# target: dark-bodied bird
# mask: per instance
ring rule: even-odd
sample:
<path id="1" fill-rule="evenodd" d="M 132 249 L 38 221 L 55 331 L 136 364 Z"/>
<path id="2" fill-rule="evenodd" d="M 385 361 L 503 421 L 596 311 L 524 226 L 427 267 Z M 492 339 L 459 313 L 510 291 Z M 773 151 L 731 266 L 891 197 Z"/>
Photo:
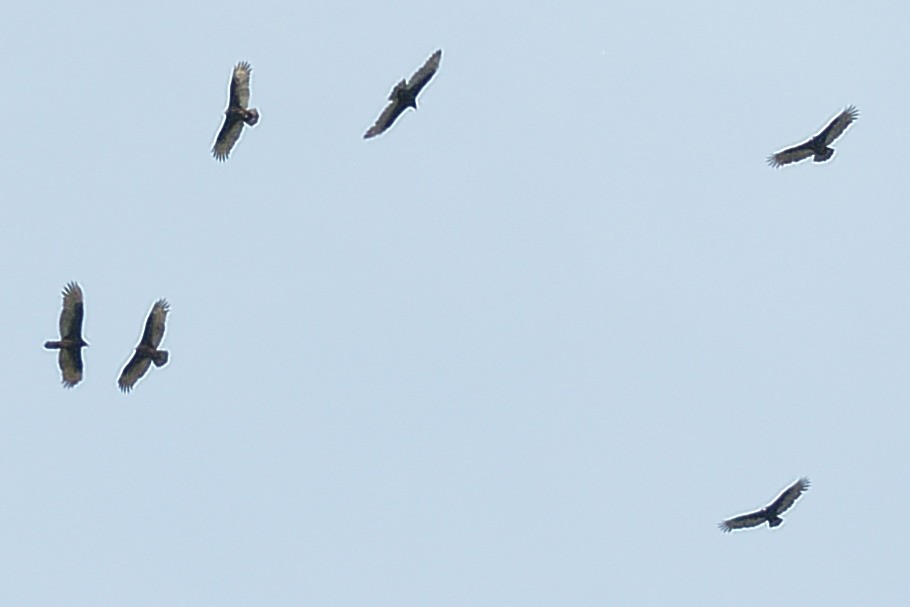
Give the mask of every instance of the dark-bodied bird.
<path id="1" fill-rule="evenodd" d="M 789 509 L 801 494 L 809 488 L 809 479 L 803 477 L 787 488 L 769 505 L 758 511 L 737 516 L 726 520 L 717 525 L 723 532 L 729 532 L 733 530 L 758 526 L 766 522 L 773 528 L 778 526 L 783 522 L 779 515 Z"/>
<path id="2" fill-rule="evenodd" d="M 144 331 L 139 344 L 136 348 L 132 357 L 123 369 L 118 381 L 119 388 L 125 392 L 129 392 L 135 384 L 149 369 L 152 362 L 157 367 L 161 367 L 168 362 L 169 355 L 167 351 L 158 349 L 164 334 L 166 317 L 169 311 L 169 303 L 164 299 L 159 299 L 153 306 L 146 321 Z"/>
<path id="3" fill-rule="evenodd" d="M 60 341 L 46 341 L 44 347 L 48 349 L 58 349 L 58 364 L 62 374 L 62 384 L 67 388 L 71 388 L 81 381 L 83 376 L 83 363 L 80 348 L 88 346 L 81 336 L 84 313 L 83 293 L 79 285 L 75 282 L 69 282 L 63 290 L 63 305 L 59 321 Z"/>
<path id="4" fill-rule="evenodd" d="M 230 84 L 229 103 L 225 113 L 224 122 L 217 136 L 212 152 L 215 158 L 220 161 L 226 160 L 231 150 L 240 137 L 244 124 L 252 126 L 259 121 L 259 111 L 254 108 L 249 108 L 251 65 L 244 61 L 240 61 L 234 69 Z"/>
<path id="5" fill-rule="evenodd" d="M 396 84 L 389 96 L 390 103 L 380 115 L 375 123 L 364 135 L 365 140 L 385 132 L 408 107 L 417 110 L 416 98 L 419 93 L 438 70 L 441 60 L 442 50 L 436 50 L 420 69 L 416 71 L 407 82 L 403 80 Z"/>
<path id="6" fill-rule="evenodd" d="M 828 146 L 842 134 L 850 124 L 860 116 L 858 111 L 852 104 L 837 116 L 819 133 L 806 142 L 779 152 L 768 157 L 768 162 L 771 166 L 776 168 L 790 163 L 797 162 L 812 156 L 814 162 L 823 162 L 831 158 L 834 153 L 834 149 Z"/>

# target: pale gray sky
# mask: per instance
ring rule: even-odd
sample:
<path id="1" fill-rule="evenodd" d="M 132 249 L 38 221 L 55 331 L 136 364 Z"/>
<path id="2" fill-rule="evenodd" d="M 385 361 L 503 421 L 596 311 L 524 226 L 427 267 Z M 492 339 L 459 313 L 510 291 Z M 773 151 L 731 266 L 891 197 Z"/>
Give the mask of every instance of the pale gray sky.
<path id="1" fill-rule="evenodd" d="M 9 605 L 593 606 L 598 605 L 901 605 L 907 600 L 908 532 L 882 515 L 908 509 L 908 258 L 906 27 L 910 8 L 899 3 L 792 2 L 360 3 L 211 2 L 93 3 L 18 3 L 0 23 L 9 98 L 4 122 L 0 238 L 5 346 L 0 353 L 0 529 L 0 586 Z M 62 389 L 54 355 L 40 346 L 55 335 L 62 286 L 79 280 L 86 297 L 86 379 L 72 391 Z M 230 70 L 239 59 L 253 64 L 252 103 L 262 114 L 222 165 L 209 154 L 226 102 Z M 123 396 L 115 386 L 152 303 L 163 296 L 172 304 L 164 345 L 172 359 Z M 813 134 L 850 103 L 862 112 L 830 162 L 770 169 L 764 158 Z M 412 110 L 382 137 L 363 141 L 394 83 L 409 76 L 438 47 L 444 51 L 440 70 Z M 778 527 L 722 535 L 716 522 L 764 503 L 803 474 L 813 485 Z"/>

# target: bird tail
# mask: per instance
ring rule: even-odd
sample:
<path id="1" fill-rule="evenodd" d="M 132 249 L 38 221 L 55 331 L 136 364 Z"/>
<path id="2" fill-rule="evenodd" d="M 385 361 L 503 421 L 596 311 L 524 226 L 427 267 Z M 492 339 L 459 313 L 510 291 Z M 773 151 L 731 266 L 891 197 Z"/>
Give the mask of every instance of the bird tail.
<path id="1" fill-rule="evenodd" d="M 247 125 L 252 126 L 256 124 L 259 120 L 259 113 L 257 109 L 253 108 L 247 110 L 246 115 L 244 119 Z"/>
<path id="2" fill-rule="evenodd" d="M 169 355 L 168 351 L 161 350 L 157 350 L 153 355 L 152 360 L 156 367 L 160 367 L 164 365 L 168 362 Z"/>
<path id="3" fill-rule="evenodd" d="M 770 527 L 776 527 L 780 525 L 783 521 L 784 520 L 778 517 L 774 517 L 768 520 L 768 522 Z"/>
<path id="4" fill-rule="evenodd" d="M 825 149 L 825 151 L 821 154 L 816 154 L 813 158 L 813 162 L 823 162 L 829 159 L 834 153 L 834 149 L 829 147 Z"/>
<path id="5" fill-rule="evenodd" d="M 63 346 L 62 345 L 60 341 L 46 341 L 44 345 L 45 349 L 59 349 Z"/>

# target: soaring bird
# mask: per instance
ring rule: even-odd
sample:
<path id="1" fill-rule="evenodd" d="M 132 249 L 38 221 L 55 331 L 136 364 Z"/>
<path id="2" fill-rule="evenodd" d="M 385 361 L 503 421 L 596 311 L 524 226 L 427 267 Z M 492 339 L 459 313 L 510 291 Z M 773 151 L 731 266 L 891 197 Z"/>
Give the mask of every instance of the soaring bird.
<path id="1" fill-rule="evenodd" d="M 760 510 L 730 518 L 718 524 L 719 528 L 726 533 L 733 530 L 758 526 L 766 522 L 773 528 L 778 526 L 783 522 L 779 515 L 789 509 L 801 494 L 809 488 L 809 479 L 804 477 L 799 479 L 780 494 L 772 503 Z"/>
<path id="2" fill-rule="evenodd" d="M 254 108 L 249 108 L 251 65 L 244 61 L 240 61 L 234 69 L 230 85 L 229 103 L 225 113 L 224 122 L 217 137 L 212 151 L 215 158 L 220 161 L 226 160 L 231 150 L 239 139 L 244 123 L 251 126 L 255 125 L 259 119 L 259 111 Z"/>
<path id="3" fill-rule="evenodd" d="M 83 363 L 81 353 L 81 348 L 88 346 L 81 334 L 84 312 L 83 292 L 77 282 L 69 282 L 63 290 L 63 304 L 59 321 L 60 341 L 46 341 L 44 347 L 48 349 L 58 349 L 58 364 L 62 374 L 62 384 L 67 388 L 71 388 L 81 381 L 83 376 Z"/>
<path id="4" fill-rule="evenodd" d="M 153 306 L 146 321 L 144 331 L 139 344 L 136 348 L 132 357 L 123 369 L 118 381 L 120 389 L 125 392 L 129 392 L 135 384 L 149 369 L 152 362 L 157 367 L 161 367 L 168 362 L 169 355 L 167 351 L 158 349 L 163 337 L 165 329 L 165 320 L 170 308 L 168 302 L 164 299 L 159 299 Z"/>
<path id="5" fill-rule="evenodd" d="M 442 50 L 437 50 L 411 77 L 408 81 L 402 80 L 395 85 L 389 96 L 390 103 L 380 115 L 375 123 L 364 135 L 365 140 L 382 133 L 387 130 L 404 111 L 407 107 L 417 109 L 416 97 L 438 70 L 441 60 Z"/>
<path id="6" fill-rule="evenodd" d="M 779 152 L 768 157 L 768 162 L 771 166 L 776 168 L 790 163 L 797 162 L 812 156 L 814 162 L 823 162 L 831 158 L 834 153 L 834 149 L 828 146 L 842 134 L 859 116 L 858 110 L 851 105 L 838 115 L 819 133 L 806 142 Z"/>

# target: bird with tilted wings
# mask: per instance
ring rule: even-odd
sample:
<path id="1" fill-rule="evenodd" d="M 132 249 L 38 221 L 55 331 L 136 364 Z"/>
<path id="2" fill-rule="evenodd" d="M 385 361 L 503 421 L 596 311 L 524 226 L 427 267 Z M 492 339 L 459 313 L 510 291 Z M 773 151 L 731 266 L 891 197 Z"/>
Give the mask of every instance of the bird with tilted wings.
<path id="1" fill-rule="evenodd" d="M 245 124 L 251 126 L 255 125 L 259 120 L 259 113 L 257 109 L 249 107 L 251 67 L 249 63 L 241 61 L 234 68 L 230 84 L 229 101 L 223 124 L 218 134 L 212 150 L 213 156 L 221 162 L 227 159 L 232 149 L 239 139 Z"/>
<path id="2" fill-rule="evenodd" d="M 812 156 L 814 162 L 825 162 L 834 155 L 834 149 L 828 146 L 834 141 L 859 117 L 859 112 L 852 104 L 834 118 L 822 131 L 807 141 L 769 156 L 767 160 L 770 165 L 775 168 L 788 164 L 800 161 Z"/>
<path id="3" fill-rule="evenodd" d="M 760 510 L 737 516 L 726 520 L 717 525 L 723 532 L 729 532 L 735 529 L 755 527 L 767 522 L 770 528 L 779 526 L 783 522 L 780 515 L 791 507 L 800 496 L 804 492 L 809 488 L 809 479 L 804 477 L 799 479 L 776 497 L 772 503 Z"/>
<path id="4" fill-rule="evenodd" d="M 441 61 L 442 49 L 433 53 L 430 57 L 411 77 L 408 81 L 402 80 L 395 85 L 389 96 L 389 103 L 372 126 L 367 130 L 363 137 L 367 139 L 374 137 L 386 131 L 407 108 L 417 109 L 417 96 L 438 70 Z"/>

